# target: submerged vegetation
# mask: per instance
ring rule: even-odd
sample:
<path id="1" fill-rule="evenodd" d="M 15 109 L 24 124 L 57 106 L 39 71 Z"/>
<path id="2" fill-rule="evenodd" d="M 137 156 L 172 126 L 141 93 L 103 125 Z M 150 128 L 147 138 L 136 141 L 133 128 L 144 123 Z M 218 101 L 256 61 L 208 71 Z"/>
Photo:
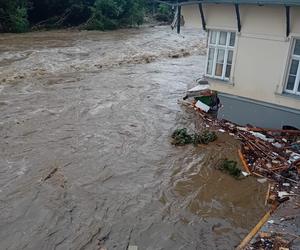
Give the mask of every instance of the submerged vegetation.
<path id="1" fill-rule="evenodd" d="M 239 179 L 237 178 L 241 177 L 242 172 L 237 166 L 237 162 L 232 160 L 225 159 L 220 165 L 219 168 L 222 171 L 226 172 L 233 177 Z"/>
<path id="2" fill-rule="evenodd" d="M 193 134 L 188 133 L 188 132 L 187 128 L 181 128 L 175 130 L 172 135 L 172 140 L 173 138 L 172 144 L 177 146 L 181 146 L 189 144 L 199 145 L 200 144 L 207 144 L 216 140 L 217 136 L 215 132 L 206 130 L 200 133 L 191 133 Z M 216 167 L 220 170 L 227 173 L 237 179 L 241 178 L 242 172 L 239 168 L 238 169 L 237 162 L 232 160 L 225 159 Z"/>
<path id="3" fill-rule="evenodd" d="M 0 32 L 25 32 L 31 30 L 69 27 L 74 26 L 79 26 L 84 29 L 94 29 L 99 30 L 116 29 L 122 27 L 135 26 L 143 24 L 146 15 L 152 15 L 160 21 L 171 21 L 172 10 L 169 6 L 162 4 L 158 4 L 151 0 L 0 0 Z"/>
<path id="4" fill-rule="evenodd" d="M 197 133 L 191 134 L 188 133 L 186 128 L 180 128 L 182 129 L 177 129 L 173 132 L 172 137 L 173 139 L 172 144 L 177 145 L 182 145 L 191 144 L 193 143 L 194 145 L 203 144 L 207 144 L 216 140 L 217 138 L 217 136 L 215 132 L 208 131 L 206 130 L 201 133 Z"/>

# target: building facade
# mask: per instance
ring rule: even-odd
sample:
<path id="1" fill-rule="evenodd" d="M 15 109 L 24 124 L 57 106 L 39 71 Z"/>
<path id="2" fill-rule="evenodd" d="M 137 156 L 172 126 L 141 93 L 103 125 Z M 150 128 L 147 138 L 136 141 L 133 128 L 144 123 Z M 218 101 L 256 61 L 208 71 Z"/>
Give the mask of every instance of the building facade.
<path id="1" fill-rule="evenodd" d="M 300 129 L 300 1 L 276 1 L 269 0 L 255 1 L 239 0 L 234 1 L 224 0 L 202 0 L 204 1 L 180 2 L 180 12 L 184 17 L 185 25 L 198 28 L 203 28 L 207 33 L 207 58 L 205 76 L 208 80 L 212 89 L 217 90 L 225 108 L 220 110 L 219 117 L 232 120 L 238 123 L 273 128 L 280 128 L 287 125 Z"/>

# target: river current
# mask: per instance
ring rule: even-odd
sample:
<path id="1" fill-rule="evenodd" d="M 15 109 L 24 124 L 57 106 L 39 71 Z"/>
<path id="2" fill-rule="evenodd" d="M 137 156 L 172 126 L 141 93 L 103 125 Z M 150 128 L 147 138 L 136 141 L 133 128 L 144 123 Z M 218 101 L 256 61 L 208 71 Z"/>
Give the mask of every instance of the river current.
<path id="1" fill-rule="evenodd" d="M 177 102 L 188 88 L 193 86 L 194 80 L 203 74 L 205 62 L 206 44 L 205 34 L 199 30 L 185 29 L 178 35 L 168 27 L 161 26 L 105 32 L 69 30 L 0 35 L 0 249 L 16 250 L 21 249 L 125 249 L 130 245 L 138 246 L 138 250 L 179 249 L 233 249 L 255 224 L 264 212 L 264 199 L 266 187 L 250 177 L 239 181 L 215 169 L 220 160 L 226 158 L 237 160 L 238 142 L 228 135 L 218 133 L 218 140 L 206 146 L 188 146 L 176 147 L 171 144 L 170 137 L 175 128 L 186 127 L 192 130 L 200 123 L 199 118 L 192 111 L 180 106 Z"/>

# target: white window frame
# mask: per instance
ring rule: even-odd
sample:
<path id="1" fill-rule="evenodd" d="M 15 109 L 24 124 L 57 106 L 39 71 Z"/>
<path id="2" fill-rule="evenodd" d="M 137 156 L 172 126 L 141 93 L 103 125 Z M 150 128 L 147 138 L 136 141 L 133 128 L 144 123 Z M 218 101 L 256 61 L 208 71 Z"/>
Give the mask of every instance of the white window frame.
<path id="1" fill-rule="evenodd" d="M 236 32 L 231 31 L 219 30 L 210 29 L 208 32 L 208 43 L 207 41 L 208 47 L 206 59 L 205 76 L 212 78 L 228 81 L 230 80 L 233 67 L 234 54 L 235 50 L 235 44 L 237 43 L 237 39 Z M 215 73 L 216 68 L 217 58 L 218 49 L 224 49 L 225 51 L 222 72 L 222 76 L 216 76 Z M 208 67 L 209 51 L 210 47 L 214 49 L 213 64 L 212 70 L 212 74 L 208 74 L 207 71 Z M 231 68 L 229 77 L 225 77 L 227 64 L 228 56 L 228 54 L 229 50 L 233 52 Z M 220 45 L 219 42 L 220 32 L 226 32 L 227 34 L 226 44 L 224 45 Z M 235 33 L 235 41 L 234 46 L 229 46 L 230 40 L 230 35 L 231 33 Z M 216 39 L 216 44 L 212 44 L 210 43 L 212 32 L 217 32 Z"/>
<path id="2" fill-rule="evenodd" d="M 293 44 L 291 52 L 291 56 L 290 57 L 288 70 L 286 80 L 285 86 L 284 88 L 284 92 L 287 93 L 296 95 L 300 95 L 300 91 L 298 91 L 298 90 L 300 83 L 300 55 L 295 55 L 294 52 L 296 41 L 297 40 L 299 40 L 300 42 L 300 38 L 294 38 L 293 40 Z M 290 71 L 292 63 L 292 60 L 297 60 L 298 62 L 298 67 L 295 80 L 294 89 L 292 90 L 288 90 L 287 88 L 288 80 L 290 75 Z"/>

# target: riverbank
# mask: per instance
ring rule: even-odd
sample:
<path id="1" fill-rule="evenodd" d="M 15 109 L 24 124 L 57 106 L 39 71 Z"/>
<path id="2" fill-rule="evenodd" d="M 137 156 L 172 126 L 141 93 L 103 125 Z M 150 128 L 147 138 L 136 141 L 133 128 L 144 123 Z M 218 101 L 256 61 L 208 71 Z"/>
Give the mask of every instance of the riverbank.
<path id="1" fill-rule="evenodd" d="M 63 28 L 72 27 L 80 27 L 87 30 L 115 30 L 124 27 L 132 27 L 141 25 L 150 18 L 158 21 L 171 22 L 173 15 L 173 11 L 171 7 L 163 3 L 151 2 L 140 0 L 123 1 L 109 0 L 92 0 L 86 1 L 78 0 L 59 2 L 40 1 L 32 0 L 33 1 L 25 0 L 21 1 L 15 0 L 9 0 L 1 4 L 0 9 L 0 32 L 9 32 L 18 33 L 27 32 L 31 30 L 38 30 Z"/>

